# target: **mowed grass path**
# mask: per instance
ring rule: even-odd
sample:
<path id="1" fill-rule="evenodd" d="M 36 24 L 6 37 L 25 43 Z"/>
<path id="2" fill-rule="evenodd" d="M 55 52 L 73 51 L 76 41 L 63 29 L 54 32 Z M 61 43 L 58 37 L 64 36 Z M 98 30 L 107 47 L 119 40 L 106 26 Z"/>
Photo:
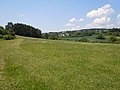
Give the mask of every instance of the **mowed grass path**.
<path id="1" fill-rule="evenodd" d="M 118 44 L 101 44 L 87 43 L 83 43 L 68 41 L 55 41 L 49 40 L 39 39 L 24 37 L 18 37 L 18 39 L 7 41 L 0 41 L 0 90 L 119 90 L 120 88 L 120 45 Z"/>

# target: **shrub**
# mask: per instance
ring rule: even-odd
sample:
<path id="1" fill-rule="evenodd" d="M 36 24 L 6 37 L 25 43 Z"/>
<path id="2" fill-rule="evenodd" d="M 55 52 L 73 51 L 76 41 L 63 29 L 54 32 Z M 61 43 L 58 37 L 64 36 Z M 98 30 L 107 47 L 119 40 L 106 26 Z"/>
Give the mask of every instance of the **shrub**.
<path id="1" fill-rule="evenodd" d="M 114 42 L 118 41 L 117 37 L 113 36 L 112 35 L 109 39 L 110 44 L 111 43 L 116 43 Z"/>
<path id="2" fill-rule="evenodd" d="M 15 36 L 9 35 L 3 35 L 3 39 L 8 40 L 16 39 L 15 38 Z"/>
<path id="3" fill-rule="evenodd" d="M 3 36 L 4 35 L 0 34 L 0 38 L 3 38 Z"/>
<path id="4" fill-rule="evenodd" d="M 104 35 L 102 34 L 98 34 L 96 38 L 97 39 L 105 39 Z"/>
<path id="5" fill-rule="evenodd" d="M 86 38 L 82 38 L 78 41 L 81 42 L 88 42 L 90 41 Z"/>
<path id="6" fill-rule="evenodd" d="M 56 36 L 49 36 L 48 39 L 54 40 L 58 40 L 58 37 Z"/>
<path id="7" fill-rule="evenodd" d="M 43 34 L 42 35 L 43 40 L 44 39 L 48 39 L 49 38 L 49 34 L 47 33 Z"/>

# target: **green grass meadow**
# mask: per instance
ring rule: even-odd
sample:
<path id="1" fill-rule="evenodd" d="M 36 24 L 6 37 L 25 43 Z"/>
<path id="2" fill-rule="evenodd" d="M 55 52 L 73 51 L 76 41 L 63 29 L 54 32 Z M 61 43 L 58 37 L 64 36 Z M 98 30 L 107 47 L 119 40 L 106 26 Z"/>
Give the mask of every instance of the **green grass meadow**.
<path id="1" fill-rule="evenodd" d="M 63 40 L 56 41 L 32 38 L 26 37 L 22 37 L 18 36 L 17 38 L 18 39 L 5 41 L 6 40 L 0 40 L 0 90 L 120 90 L 120 44 L 115 44 L 89 43 L 85 43 L 70 41 L 61 41 Z"/>
<path id="2" fill-rule="evenodd" d="M 78 41 L 83 38 L 85 38 L 91 42 L 95 42 L 94 41 L 98 42 L 102 42 L 106 43 L 109 42 L 109 37 L 111 36 L 105 36 L 106 39 L 96 39 L 97 35 L 91 35 L 93 36 L 89 36 L 79 37 L 81 36 L 76 37 L 72 37 L 70 36 L 61 38 L 64 40 L 74 41 Z M 118 38 L 119 38 L 119 37 L 118 36 Z"/>

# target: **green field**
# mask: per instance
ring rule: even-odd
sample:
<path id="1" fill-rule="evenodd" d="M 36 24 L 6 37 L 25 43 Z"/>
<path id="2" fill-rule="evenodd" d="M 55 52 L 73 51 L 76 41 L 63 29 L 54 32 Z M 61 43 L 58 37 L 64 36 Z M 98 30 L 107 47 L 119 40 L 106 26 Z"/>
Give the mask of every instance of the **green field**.
<path id="1" fill-rule="evenodd" d="M 109 41 L 109 37 L 111 36 L 106 36 L 105 35 L 106 39 L 96 39 L 97 35 L 91 35 L 93 36 L 89 36 L 79 37 L 81 36 L 76 37 L 72 37 L 70 36 L 61 38 L 64 40 L 77 41 L 81 39 L 81 38 L 85 38 L 89 40 L 90 41 L 94 41 L 101 42 L 99 41 L 103 42 L 107 42 L 106 43 Z"/>
<path id="2" fill-rule="evenodd" d="M 40 39 L 25 37 L 20 37 L 20 35 L 17 39 L 13 40 L 6 41 L 4 40 L 0 40 L 0 90 L 120 90 L 120 44 L 103 44 L 87 43 L 83 43 L 71 41 L 61 41 L 63 40 L 56 41 Z"/>

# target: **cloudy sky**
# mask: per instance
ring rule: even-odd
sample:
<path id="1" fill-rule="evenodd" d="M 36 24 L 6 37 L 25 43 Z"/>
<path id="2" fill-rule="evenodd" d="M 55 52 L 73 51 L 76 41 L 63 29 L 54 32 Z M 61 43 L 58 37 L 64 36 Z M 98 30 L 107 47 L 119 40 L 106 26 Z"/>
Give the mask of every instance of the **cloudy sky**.
<path id="1" fill-rule="evenodd" d="M 120 9 L 119 4 L 120 6 L 120 0 L 0 0 L 0 25 L 5 26 L 7 22 L 19 23 L 23 23 L 31 25 L 42 30 L 42 32 L 58 31 L 67 30 L 73 30 L 87 28 L 105 28 L 120 27 Z"/>

